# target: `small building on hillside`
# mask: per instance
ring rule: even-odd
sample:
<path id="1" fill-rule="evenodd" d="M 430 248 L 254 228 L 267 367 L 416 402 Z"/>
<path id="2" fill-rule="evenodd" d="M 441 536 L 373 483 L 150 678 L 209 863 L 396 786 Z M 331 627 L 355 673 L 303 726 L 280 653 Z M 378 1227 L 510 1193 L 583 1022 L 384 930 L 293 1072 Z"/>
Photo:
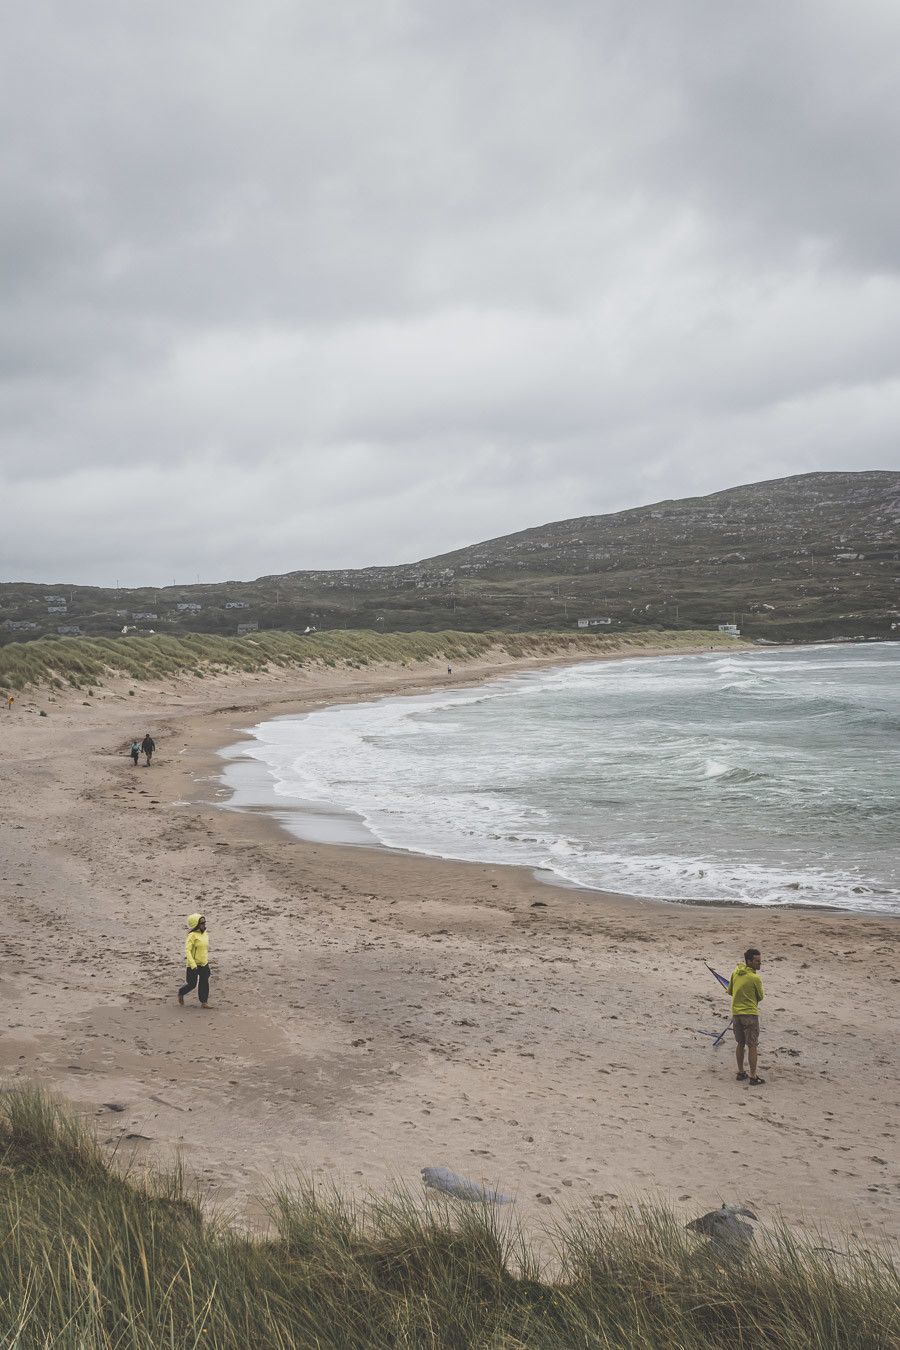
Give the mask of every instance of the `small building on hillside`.
<path id="1" fill-rule="evenodd" d="M 577 628 L 584 629 L 599 626 L 606 626 L 611 625 L 612 621 L 611 617 L 597 617 L 593 618 L 579 618 L 577 621 Z"/>
<path id="2" fill-rule="evenodd" d="M 249 622 L 237 625 L 237 635 L 240 636 L 249 633 L 258 631 L 259 626 L 257 622 Z"/>
<path id="3" fill-rule="evenodd" d="M 62 625 L 57 627 L 57 634 L 64 636 L 74 636 L 81 635 L 82 631 L 78 625 Z"/>
<path id="4" fill-rule="evenodd" d="M 224 607 L 227 609 L 245 609 L 249 607 L 248 602 L 238 601 L 226 601 Z"/>
<path id="5" fill-rule="evenodd" d="M 67 613 L 67 606 L 64 602 L 63 604 L 58 604 L 48 605 L 47 612 L 51 614 Z"/>
<path id="6" fill-rule="evenodd" d="M 735 623 L 724 623 L 717 626 L 718 631 L 733 637 L 740 637 L 740 629 Z"/>
<path id="7" fill-rule="evenodd" d="M 158 620 L 158 615 L 153 612 L 143 612 L 133 612 L 131 617 L 135 620 Z"/>
<path id="8" fill-rule="evenodd" d="M 202 604 L 191 602 L 181 602 L 176 605 L 177 611 L 183 613 L 194 613 L 202 611 Z"/>

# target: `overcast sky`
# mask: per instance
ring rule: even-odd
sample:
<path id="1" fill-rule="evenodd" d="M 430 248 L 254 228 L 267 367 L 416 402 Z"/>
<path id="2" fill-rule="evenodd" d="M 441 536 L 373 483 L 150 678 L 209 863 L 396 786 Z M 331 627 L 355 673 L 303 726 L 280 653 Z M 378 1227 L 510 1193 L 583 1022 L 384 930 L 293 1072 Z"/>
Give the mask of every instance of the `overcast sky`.
<path id="1" fill-rule="evenodd" d="M 531 525 L 812 470 L 897 467 L 900 454 L 900 5 L 896 0 L 760 0 L 252 0 L 31 0 L 5 6 L 0 48 L 2 315 L 0 338 L 0 578 L 105 584 L 237 579 L 303 568 L 407 561 Z"/>

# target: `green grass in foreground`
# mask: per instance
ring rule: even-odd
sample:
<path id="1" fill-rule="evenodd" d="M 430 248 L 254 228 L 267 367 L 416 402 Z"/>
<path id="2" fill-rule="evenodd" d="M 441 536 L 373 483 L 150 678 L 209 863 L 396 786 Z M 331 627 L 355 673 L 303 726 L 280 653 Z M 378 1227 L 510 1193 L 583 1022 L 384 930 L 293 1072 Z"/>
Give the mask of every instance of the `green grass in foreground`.
<path id="1" fill-rule="evenodd" d="M 513 657 L 538 658 L 570 652 L 574 655 L 602 655 L 622 649 L 635 652 L 658 647 L 673 651 L 699 645 L 734 647 L 734 641 L 716 632 L 633 631 L 612 635 L 573 632 L 521 633 L 463 632 L 383 634 L 362 630 L 336 630 L 304 635 L 277 630 L 260 632 L 240 638 L 198 634 L 176 637 L 156 635 L 103 638 L 44 639 L 0 646 L 0 688 L 21 689 L 28 686 L 79 687 L 101 684 L 105 678 L 126 676 L 135 681 L 234 672 L 254 674 L 283 668 L 407 664 L 437 660 L 451 664 L 479 659 L 501 651 Z"/>
<path id="2" fill-rule="evenodd" d="M 36 1092 L 16 1090 L 0 1096 L 0 1341 L 5 1350 L 56 1347 L 83 1350 L 219 1347 L 229 1350 L 353 1350 L 362 1347 L 574 1350 L 601 1347 L 755 1350 L 765 1347 L 883 1350 L 897 1345 L 898 1274 L 884 1254 L 819 1254 L 782 1235 L 732 1264 L 687 1235 L 669 1215 L 636 1210 L 614 1224 L 592 1214 L 564 1222 L 555 1234 L 556 1275 L 548 1279 L 514 1227 L 490 1211 L 415 1201 L 402 1192 L 355 1207 L 335 1193 L 286 1189 L 271 1196 L 272 1231 L 268 1237 L 249 1237 L 205 1217 L 201 1206 L 186 1193 L 181 1174 L 122 1175 L 110 1166 L 103 1149 L 75 1118 Z"/>

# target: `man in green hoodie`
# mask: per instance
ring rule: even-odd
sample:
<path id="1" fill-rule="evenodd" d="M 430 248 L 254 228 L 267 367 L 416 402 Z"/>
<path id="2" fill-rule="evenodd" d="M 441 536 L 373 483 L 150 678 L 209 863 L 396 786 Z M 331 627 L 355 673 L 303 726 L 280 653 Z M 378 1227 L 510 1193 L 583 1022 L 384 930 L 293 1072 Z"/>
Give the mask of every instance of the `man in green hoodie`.
<path id="1" fill-rule="evenodd" d="M 728 991 L 732 999 L 733 1028 L 736 1041 L 737 1081 L 745 1081 L 748 1076 L 744 1069 L 745 1047 L 749 1058 L 749 1082 L 751 1086 L 761 1085 L 766 1081 L 757 1075 L 757 1065 L 759 1030 L 758 1006 L 764 996 L 763 985 L 758 973 L 761 966 L 761 955 L 758 949 L 750 947 L 744 954 L 744 960 L 736 966 L 728 985 Z"/>

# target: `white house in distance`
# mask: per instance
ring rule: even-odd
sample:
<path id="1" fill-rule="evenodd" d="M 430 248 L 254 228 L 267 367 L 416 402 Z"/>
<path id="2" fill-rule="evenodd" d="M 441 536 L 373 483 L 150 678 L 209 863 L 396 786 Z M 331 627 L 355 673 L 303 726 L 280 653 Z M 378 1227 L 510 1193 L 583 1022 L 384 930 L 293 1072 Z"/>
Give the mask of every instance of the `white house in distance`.
<path id="1" fill-rule="evenodd" d="M 577 621 L 577 628 L 584 629 L 599 626 L 611 625 L 612 621 L 611 617 L 598 617 L 594 618 L 579 618 Z"/>
<path id="2" fill-rule="evenodd" d="M 717 626 L 718 631 L 734 637 L 740 637 L 740 629 L 735 623 L 724 623 Z"/>

